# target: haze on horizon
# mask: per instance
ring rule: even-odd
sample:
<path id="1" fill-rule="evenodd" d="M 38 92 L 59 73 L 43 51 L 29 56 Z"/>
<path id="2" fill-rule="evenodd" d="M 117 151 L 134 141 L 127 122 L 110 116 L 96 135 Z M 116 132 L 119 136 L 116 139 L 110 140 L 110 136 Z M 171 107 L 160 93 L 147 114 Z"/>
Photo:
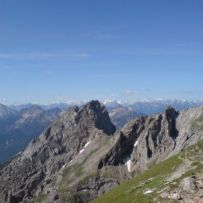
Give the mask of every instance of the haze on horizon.
<path id="1" fill-rule="evenodd" d="M 36 1 L 16 0 L 10 1 L 0 0 L 0 103 L 26 103 L 30 102 L 41 103 L 49 103 L 71 101 L 81 101 L 93 99 L 105 99 L 127 101 L 166 99 L 197 100 L 203 100 L 202 76 L 203 72 L 203 0 L 182 0 L 178 1 L 160 0 L 125 0 L 105 0 L 101 1 L 89 0 L 85 1 L 63 0 L 58 1 L 50 0 Z"/>

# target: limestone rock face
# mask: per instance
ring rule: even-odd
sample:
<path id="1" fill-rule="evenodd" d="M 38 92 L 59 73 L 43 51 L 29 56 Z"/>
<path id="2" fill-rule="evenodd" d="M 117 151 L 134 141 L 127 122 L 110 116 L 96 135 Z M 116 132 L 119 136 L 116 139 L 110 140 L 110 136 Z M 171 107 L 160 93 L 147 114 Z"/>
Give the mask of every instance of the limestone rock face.
<path id="1" fill-rule="evenodd" d="M 101 136 L 107 137 L 112 135 L 115 131 L 115 127 L 111 122 L 106 109 L 97 101 L 92 101 L 80 108 L 76 107 L 68 109 L 68 111 L 63 114 L 48 128 L 37 138 L 32 141 L 22 154 L 20 154 L 15 158 L 5 167 L 0 171 L 0 202 L 4 202 L 17 203 L 22 201 L 27 202 L 32 202 L 34 197 L 39 194 L 50 186 L 52 193 L 55 191 L 53 184 L 54 177 L 57 177 L 60 170 L 73 160 L 78 154 L 82 156 L 83 151 L 92 140 L 96 139 L 100 140 Z M 56 194 L 53 199 L 57 199 L 58 195 Z M 81 158 L 78 158 L 79 161 Z"/>
<path id="2" fill-rule="evenodd" d="M 201 127 L 203 126 L 199 120 L 203 114 L 202 107 L 193 108 L 185 111 L 178 112 L 174 109 L 172 107 L 168 107 L 163 114 L 158 114 L 147 117 L 143 117 L 130 121 L 117 135 L 117 140 L 114 146 L 110 150 L 100 161 L 98 168 L 100 169 L 105 166 L 110 165 L 126 165 L 129 172 L 138 172 L 142 171 L 146 169 L 152 164 L 157 163 L 164 160 L 169 157 L 179 152 L 186 147 L 191 145 L 197 143 L 197 141 L 203 137 L 203 133 Z"/>
<path id="3" fill-rule="evenodd" d="M 178 112 L 173 107 L 168 107 L 162 114 L 158 114 L 146 117 L 141 117 L 131 121 L 119 131 L 115 133 L 115 128 L 110 119 L 106 108 L 97 101 L 91 101 L 80 108 L 76 107 L 70 108 L 64 113 L 49 127 L 37 138 L 32 141 L 22 153 L 17 156 L 6 166 L 0 171 L 0 203 L 37 202 L 41 202 L 42 198 L 44 203 L 50 203 L 62 202 L 75 203 L 79 202 L 84 203 L 89 202 L 115 186 L 148 168 L 150 165 L 158 163 L 179 152 L 185 148 L 198 142 L 203 136 L 203 109 L 200 107 Z M 187 183 L 183 183 L 184 191 L 188 188 Z"/>

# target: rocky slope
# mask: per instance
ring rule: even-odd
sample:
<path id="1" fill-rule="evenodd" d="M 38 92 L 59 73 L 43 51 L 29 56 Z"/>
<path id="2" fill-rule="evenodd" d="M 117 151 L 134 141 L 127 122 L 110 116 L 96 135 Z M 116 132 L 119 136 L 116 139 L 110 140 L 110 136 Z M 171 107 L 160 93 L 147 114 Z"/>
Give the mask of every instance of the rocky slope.
<path id="1" fill-rule="evenodd" d="M 153 165 L 147 170 L 143 172 L 143 173 L 113 189 L 92 202 L 93 203 L 113 202 L 122 203 L 126 202 L 131 203 L 197 203 L 202 203 L 203 201 L 203 146 L 203 140 L 201 140 L 196 144 L 191 146 L 183 150 L 176 155 L 155 165 Z"/>
<path id="2" fill-rule="evenodd" d="M 129 122 L 121 131 L 115 133 L 115 127 L 111 122 L 106 108 L 97 101 L 92 101 L 80 108 L 76 107 L 71 108 L 61 116 L 47 129 L 37 138 L 31 142 L 24 152 L 20 154 L 8 165 L 1 170 L 0 174 L 0 202 L 18 203 L 19 202 L 68 202 L 72 203 L 83 202 L 88 202 L 96 198 L 106 192 L 111 188 L 121 184 L 125 180 L 131 179 L 154 165 L 159 163 L 177 154 L 190 146 L 199 142 L 203 135 L 203 108 L 200 107 L 178 112 L 171 107 L 167 108 L 163 114 L 158 114 L 151 116 L 138 118 Z M 176 166 L 176 161 L 167 164 L 163 171 L 173 173 L 173 165 Z"/>
<path id="3" fill-rule="evenodd" d="M 54 123 L 37 138 L 31 142 L 24 152 L 16 157 L 10 164 L 3 168 L 0 178 L 1 186 L 0 184 L 1 197 L 0 202 L 33 202 L 40 201 L 35 199 L 36 197 L 40 198 L 39 193 L 43 197 L 42 193 L 48 196 L 47 201 L 52 202 L 59 199 L 63 200 L 70 189 L 75 190 L 80 190 L 77 188 L 69 186 L 73 185 L 74 186 L 86 176 L 96 172 L 97 168 L 95 164 L 105 152 L 108 148 L 107 144 L 110 137 L 115 131 L 115 127 L 111 122 L 105 107 L 100 105 L 98 101 L 93 101 L 80 108 L 76 107 L 71 108 L 57 119 Z M 112 185 L 116 185 L 115 181 L 108 179 L 107 184 L 103 179 L 95 180 L 93 178 L 92 182 L 96 181 L 94 186 L 98 188 L 98 182 L 103 185 L 99 190 L 104 190 Z M 94 159 L 88 160 L 92 153 L 94 153 Z M 93 191 L 91 198 L 95 197 L 98 195 Z M 88 199 L 91 197 L 87 196 L 82 199 Z M 68 172 L 70 177 L 65 177 Z"/>
<path id="4" fill-rule="evenodd" d="M 178 112 L 171 107 L 168 107 L 163 114 L 157 114 L 152 116 L 139 118 L 132 121 L 128 124 L 117 134 L 118 140 L 114 147 L 106 154 L 100 162 L 99 167 L 100 168 L 107 165 L 116 165 L 127 164 L 129 172 L 138 172 L 148 168 L 152 164 L 160 162 L 168 157 L 173 155 L 185 148 L 193 144 L 197 143 L 199 139 L 203 136 L 202 129 L 203 131 L 201 118 L 202 120 L 203 111 L 202 107 L 193 108 L 185 111 Z"/>
<path id="5" fill-rule="evenodd" d="M 119 139 L 112 149 L 104 156 L 99 165 L 99 168 L 125 164 L 128 170 L 135 178 L 121 185 L 97 200 L 93 201 L 94 203 L 107 202 L 116 202 L 120 203 L 127 202 L 143 202 L 147 203 L 154 202 L 173 202 L 188 203 L 203 202 L 203 179 L 202 174 L 203 170 L 203 160 L 202 156 L 203 152 L 203 107 L 196 107 L 185 111 L 177 112 L 172 108 L 167 108 L 164 114 L 160 114 L 135 120 L 131 122 L 123 128 L 119 135 Z"/>
<path id="6" fill-rule="evenodd" d="M 30 103 L 30 104 L 7 106 L 0 104 L 0 154 L 3 154 L 5 156 L 0 156 L 0 164 L 2 164 L 9 160 L 12 156 L 21 151 L 25 148 L 30 141 L 41 133 L 59 114 L 61 112 L 65 110 L 69 107 L 75 105 L 72 103 L 66 104 L 66 103 L 46 105 L 42 105 L 38 106 Z M 120 130 L 126 123 L 135 118 L 139 117 L 143 115 L 148 115 L 154 113 L 163 112 L 165 108 L 169 105 L 174 106 L 177 110 L 185 109 L 189 107 L 197 106 L 202 104 L 202 102 L 188 101 L 166 100 L 161 101 L 140 102 L 130 103 L 126 103 L 122 104 L 116 101 L 112 102 L 105 102 L 110 117 L 117 130 Z M 82 102 L 78 104 L 81 106 Z"/>
<path id="7" fill-rule="evenodd" d="M 68 104 L 62 104 L 42 105 L 40 106 L 32 104 L 27 104 L 15 106 L 7 106 L 0 104 L 0 164 L 3 164 L 11 159 L 12 156 L 21 151 L 28 145 L 30 141 L 41 133 L 44 129 L 48 127 L 55 118 L 63 111 L 67 110 Z M 142 115 L 128 108 L 121 106 L 117 106 L 113 107 L 108 107 L 109 114 L 112 121 L 118 130 L 121 129 L 129 120 Z"/>

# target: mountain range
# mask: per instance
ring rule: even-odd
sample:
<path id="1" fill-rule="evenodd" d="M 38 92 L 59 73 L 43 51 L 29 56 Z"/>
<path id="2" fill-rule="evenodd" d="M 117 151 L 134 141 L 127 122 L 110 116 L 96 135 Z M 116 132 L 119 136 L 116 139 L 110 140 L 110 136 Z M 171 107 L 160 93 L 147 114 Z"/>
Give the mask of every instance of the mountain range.
<path id="1" fill-rule="evenodd" d="M 203 107 L 196 107 L 180 111 L 175 110 L 173 107 L 168 107 L 161 113 L 139 117 L 128 122 L 124 127 L 117 131 L 109 116 L 107 108 L 98 101 L 92 101 L 80 107 L 75 106 L 60 114 L 58 118 L 36 138 L 31 141 L 24 151 L 18 154 L 6 165 L 0 171 L 0 202 L 5 203 L 31 202 L 40 203 L 77 203 L 81 202 L 84 203 L 92 201 L 96 203 L 105 202 L 109 203 L 118 202 L 122 203 L 127 202 L 131 203 L 136 202 L 202 202 L 203 198 L 202 156 L 203 152 L 203 146 L 202 142 L 203 134 Z"/>
<path id="2" fill-rule="evenodd" d="M 75 103 L 72 102 L 68 103 L 59 103 L 47 105 L 36 105 L 31 103 L 18 105 L 13 105 L 7 106 L 0 103 L 0 154 L 2 154 L 0 157 L 0 165 L 12 158 L 12 156 L 21 151 L 27 146 L 30 141 L 36 137 L 56 119 L 60 113 L 66 110 L 70 107 L 79 104 L 79 106 L 83 106 L 84 102 Z M 189 108 L 201 105 L 203 102 L 199 101 L 190 101 L 168 100 L 146 101 L 130 103 L 122 103 L 118 101 L 108 101 L 110 100 L 101 102 L 106 106 L 109 113 L 111 120 L 116 127 L 117 130 L 120 130 L 126 123 L 135 118 L 146 115 L 149 115 L 162 112 L 169 106 L 173 106 L 175 109 L 180 110 Z"/>
<path id="3" fill-rule="evenodd" d="M 55 118 L 60 114 L 61 110 L 58 108 L 54 108 L 49 110 L 45 110 L 38 106 L 34 105 L 27 106 L 21 109 L 10 107 L 4 105 L 0 105 L 0 160 L 0 164 L 4 163 L 10 159 L 14 155 L 25 148 L 30 141 L 41 133 L 44 129 L 48 127 Z"/>

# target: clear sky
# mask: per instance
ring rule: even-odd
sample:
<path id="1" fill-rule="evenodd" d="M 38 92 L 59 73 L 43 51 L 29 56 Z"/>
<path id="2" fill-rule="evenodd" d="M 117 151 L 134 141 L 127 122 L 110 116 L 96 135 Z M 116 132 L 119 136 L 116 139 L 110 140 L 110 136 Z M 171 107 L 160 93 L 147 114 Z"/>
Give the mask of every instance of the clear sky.
<path id="1" fill-rule="evenodd" d="M 50 103 L 58 101 L 100 99 L 138 100 L 147 99 L 195 99 L 203 100 L 203 0 L 198 0 L 0 0 L 0 102 L 8 103 L 19 102 L 23 103 L 30 102 Z"/>

